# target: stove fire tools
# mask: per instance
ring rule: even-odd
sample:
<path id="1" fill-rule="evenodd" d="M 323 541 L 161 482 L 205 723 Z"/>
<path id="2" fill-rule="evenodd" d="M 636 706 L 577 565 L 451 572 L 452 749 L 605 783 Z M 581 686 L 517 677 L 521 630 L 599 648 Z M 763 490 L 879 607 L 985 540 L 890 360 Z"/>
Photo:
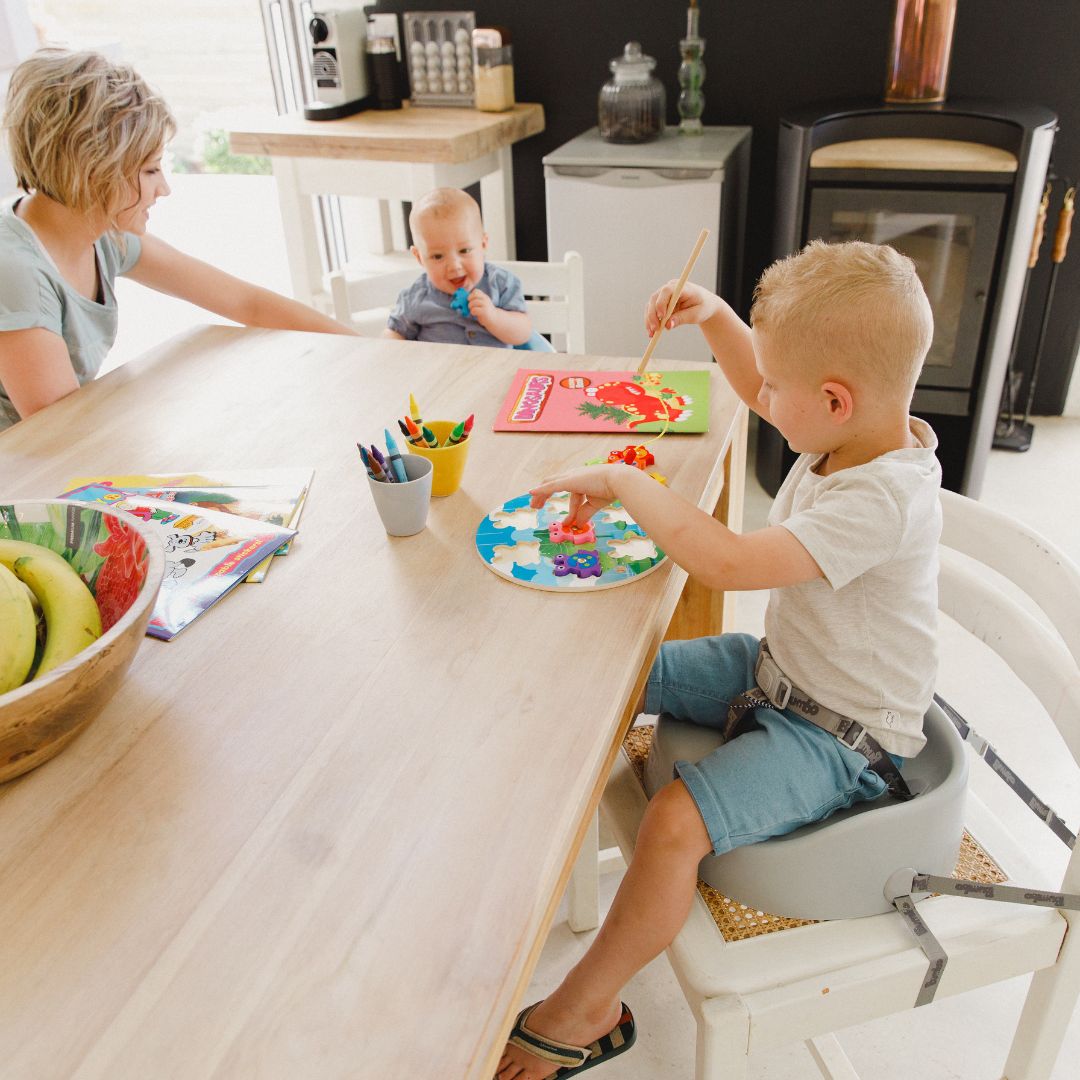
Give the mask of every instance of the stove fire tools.
<path id="1" fill-rule="evenodd" d="M 1020 377 L 1016 369 L 1016 358 L 1032 273 L 1039 259 L 1052 188 L 1052 182 L 1047 181 L 1039 208 L 1029 258 L 1016 318 L 1015 328 L 1007 364 L 1006 380 L 992 447 L 999 449 L 1015 449 L 1012 443 L 1016 438 L 1017 425 L 1015 411 L 1017 390 Z"/>
<path id="2" fill-rule="evenodd" d="M 1053 246 L 1051 271 L 1029 383 L 1023 418 L 1016 422 L 1013 410 L 1013 377 L 1012 372 L 1014 356 L 1010 356 L 1007 388 L 1009 399 L 1008 419 L 999 423 L 993 444 L 995 448 L 1007 449 L 1019 452 L 1029 450 L 1035 426 L 1028 420 L 1033 403 L 1059 268 L 1066 255 L 1070 237 L 1076 191 L 1076 185 L 1070 185 L 1066 191 L 1058 217 Z M 1040 223 L 1036 230 L 1029 264 L 1028 277 L 1037 260 L 1045 212 L 1040 207 Z M 1026 298 L 1027 280 L 1025 280 L 1024 293 Z M 1044 206 L 1047 201 L 1044 195 Z"/>

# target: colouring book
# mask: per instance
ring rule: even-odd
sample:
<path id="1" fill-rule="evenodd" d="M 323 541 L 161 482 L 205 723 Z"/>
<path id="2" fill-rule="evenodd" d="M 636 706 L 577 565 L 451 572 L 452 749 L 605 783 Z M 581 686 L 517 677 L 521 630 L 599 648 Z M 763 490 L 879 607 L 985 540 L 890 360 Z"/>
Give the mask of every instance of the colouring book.
<path id="1" fill-rule="evenodd" d="M 708 429 L 711 366 L 696 370 L 636 373 L 625 371 L 565 371 L 518 369 L 492 429 L 496 431 L 632 433 L 651 434 L 705 433 Z"/>
<path id="2" fill-rule="evenodd" d="M 276 468 L 258 470 L 231 470 L 225 472 L 157 474 L 99 475 L 75 478 L 66 485 L 69 490 L 91 484 L 107 485 L 135 494 L 224 512 L 296 530 L 314 474 L 314 469 Z M 272 558 L 268 556 L 245 577 L 248 584 L 264 581 Z M 288 554 L 290 543 L 284 543 L 273 555 Z"/>
<path id="3" fill-rule="evenodd" d="M 572 538 L 564 538 L 563 522 L 569 510 L 569 492 L 555 494 L 539 509 L 530 509 L 530 494 L 515 497 L 487 515 L 478 526 L 475 542 L 479 556 L 492 571 L 522 586 L 551 591 L 591 591 L 624 585 L 653 571 L 667 559 L 617 501 L 594 515 L 587 528 Z"/>
<path id="4" fill-rule="evenodd" d="M 216 510 L 194 508 L 101 484 L 89 484 L 64 493 L 61 498 L 79 500 L 132 514 L 151 526 L 159 528 L 166 555 L 164 579 L 147 629 L 148 634 L 168 641 L 245 578 L 251 569 L 296 535 L 295 530 Z"/>

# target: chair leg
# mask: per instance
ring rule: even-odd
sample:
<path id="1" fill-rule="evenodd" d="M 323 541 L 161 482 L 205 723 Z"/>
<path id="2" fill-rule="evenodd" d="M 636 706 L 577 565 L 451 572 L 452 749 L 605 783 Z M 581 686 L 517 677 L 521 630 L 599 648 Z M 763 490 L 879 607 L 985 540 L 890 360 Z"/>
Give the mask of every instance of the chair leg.
<path id="1" fill-rule="evenodd" d="M 1080 998 L 1080 941 L 1076 938 L 1080 929 L 1080 919 L 1070 918 L 1070 929 L 1064 941 L 1055 966 L 1035 973 L 1032 980 L 1011 1046 L 1002 1080 L 1049 1080 L 1060 1052 L 1061 1045 Z"/>
<path id="2" fill-rule="evenodd" d="M 739 997 L 732 996 L 704 1000 L 696 1017 L 697 1023 L 695 1080 L 746 1080 L 748 1072 L 749 1016 Z"/>
<path id="3" fill-rule="evenodd" d="M 858 1074 L 835 1036 L 831 1034 L 807 1039 L 806 1046 L 825 1080 L 859 1080 Z"/>
<path id="4" fill-rule="evenodd" d="M 568 902 L 568 925 L 573 932 L 578 933 L 595 929 L 599 924 L 599 900 L 598 895 L 599 873 L 599 837 L 598 814 L 594 813 L 585 835 L 568 884 L 567 894 Z"/>

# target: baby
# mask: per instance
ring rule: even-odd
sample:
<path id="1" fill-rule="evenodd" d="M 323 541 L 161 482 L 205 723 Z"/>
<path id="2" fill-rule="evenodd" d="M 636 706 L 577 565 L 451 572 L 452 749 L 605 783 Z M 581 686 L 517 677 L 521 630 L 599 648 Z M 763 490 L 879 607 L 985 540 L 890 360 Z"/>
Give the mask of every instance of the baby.
<path id="1" fill-rule="evenodd" d="M 426 272 L 400 293 L 383 335 L 390 338 L 506 348 L 524 344 L 532 337 L 532 325 L 526 309 L 521 283 L 511 272 L 484 261 L 488 241 L 477 202 L 463 190 L 442 187 L 431 192 L 414 205 L 408 219 L 414 242 L 411 251 Z"/>

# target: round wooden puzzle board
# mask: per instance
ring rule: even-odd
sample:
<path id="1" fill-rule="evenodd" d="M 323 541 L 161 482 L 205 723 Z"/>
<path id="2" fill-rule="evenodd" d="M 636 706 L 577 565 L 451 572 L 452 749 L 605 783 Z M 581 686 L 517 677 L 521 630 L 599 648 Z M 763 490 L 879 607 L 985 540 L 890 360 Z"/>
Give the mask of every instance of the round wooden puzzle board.
<path id="1" fill-rule="evenodd" d="M 660 566 L 667 558 L 617 502 L 593 516 L 596 540 L 594 544 L 552 543 L 548 535 L 549 525 L 563 519 L 569 510 L 569 493 L 555 494 L 541 509 L 530 509 L 528 493 L 511 499 L 485 517 L 478 527 L 475 540 L 477 551 L 484 563 L 496 574 L 524 587 L 556 592 L 584 592 L 621 586 L 637 580 Z M 554 557 L 563 554 L 572 562 L 572 555 L 587 551 L 598 553 L 601 575 L 581 577 L 572 572 L 556 577 Z"/>

